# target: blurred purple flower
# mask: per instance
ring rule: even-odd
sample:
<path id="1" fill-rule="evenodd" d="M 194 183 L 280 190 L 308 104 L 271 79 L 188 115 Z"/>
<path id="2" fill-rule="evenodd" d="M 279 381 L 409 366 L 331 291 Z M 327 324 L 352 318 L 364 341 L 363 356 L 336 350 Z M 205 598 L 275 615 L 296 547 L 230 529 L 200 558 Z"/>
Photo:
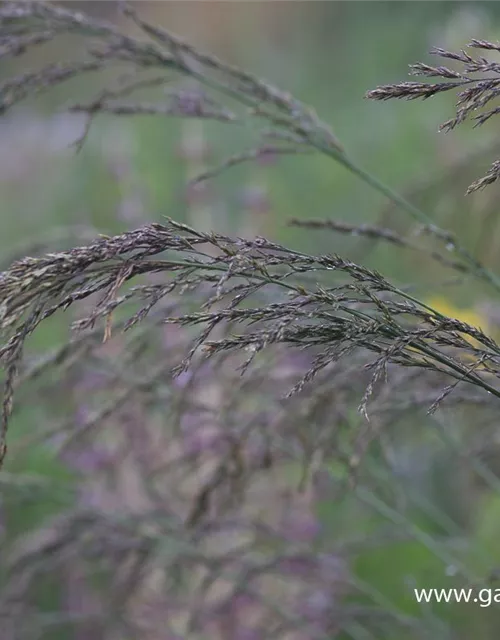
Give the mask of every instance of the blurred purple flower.
<path id="1" fill-rule="evenodd" d="M 301 614 L 310 622 L 318 622 L 326 616 L 328 618 L 332 608 L 332 597 L 328 592 L 322 589 L 316 589 L 306 597 L 302 599 L 298 605 Z"/>
<path id="2" fill-rule="evenodd" d="M 282 534 L 287 541 L 294 542 L 311 542 L 315 540 L 320 533 L 321 529 L 320 523 L 314 514 L 302 508 L 294 508 L 285 515 L 281 526 Z"/>
<path id="3" fill-rule="evenodd" d="M 185 455 L 195 457 L 209 452 L 222 454 L 226 450 L 228 445 L 227 438 L 223 430 L 214 426 L 206 425 L 202 425 L 191 430 L 184 436 L 183 443 L 183 448 Z"/>
<path id="4" fill-rule="evenodd" d="M 185 388 L 193 378 L 193 374 L 191 370 L 183 371 L 173 379 L 173 383 L 175 388 L 181 389 Z"/>
<path id="5" fill-rule="evenodd" d="M 77 408 L 75 414 L 75 426 L 77 429 L 84 426 L 88 420 L 92 412 L 88 405 L 80 404 Z"/>
<path id="6" fill-rule="evenodd" d="M 106 490 L 99 486 L 94 486 L 92 487 L 87 485 L 79 487 L 79 497 L 78 502 L 81 507 L 85 509 L 99 511 L 104 509 L 109 498 Z"/>
<path id="7" fill-rule="evenodd" d="M 256 610 L 257 604 L 255 598 L 249 594 L 241 592 L 234 595 L 221 604 L 212 608 L 205 617 L 205 624 L 206 630 L 213 630 L 218 637 L 224 640 L 253 640 L 263 637 L 253 625 L 248 625 L 247 620 Z"/>
<path id="8" fill-rule="evenodd" d="M 104 371 L 100 371 L 96 369 L 87 369 L 81 378 L 79 382 L 79 390 L 82 392 L 90 392 L 100 390 L 108 380 L 108 375 Z"/>
<path id="9" fill-rule="evenodd" d="M 99 598 L 91 591 L 89 583 L 85 579 L 80 569 L 73 564 L 68 570 L 69 574 L 65 582 L 64 594 L 66 606 L 70 614 L 76 615 L 80 618 L 81 622 L 75 629 L 74 640 L 85 640 L 90 637 L 95 638 L 102 638 L 102 626 L 98 621 L 91 619 L 102 613 L 102 604 Z"/>
<path id="10" fill-rule="evenodd" d="M 177 326 L 171 325 L 165 325 L 162 332 L 162 339 L 163 347 L 167 350 L 177 347 L 182 344 L 185 334 L 183 329 Z"/>
<path id="11" fill-rule="evenodd" d="M 187 439 L 195 433 L 197 429 L 202 428 L 203 422 L 203 417 L 198 411 L 186 409 L 183 412 L 180 418 L 180 427 L 183 438 Z"/>
<path id="12" fill-rule="evenodd" d="M 348 580 L 348 568 L 345 559 L 339 555 L 332 553 L 323 553 L 318 557 L 319 563 L 320 577 L 322 581 L 332 586 L 333 585 L 347 584 Z"/>
<path id="13" fill-rule="evenodd" d="M 233 635 L 233 640 L 262 640 L 263 636 L 262 634 L 262 630 L 259 630 L 258 628 L 240 625 L 235 631 Z"/>
<path id="14" fill-rule="evenodd" d="M 290 556 L 282 558 L 279 562 L 278 568 L 281 574 L 285 576 L 296 578 L 298 577 L 306 579 L 311 578 L 317 569 L 317 561 L 313 555 L 299 554 L 301 555 Z"/>
<path id="15" fill-rule="evenodd" d="M 90 473 L 102 470 L 109 466 L 113 461 L 113 455 L 104 448 L 93 445 L 79 449 L 62 451 L 61 460 L 69 467 L 77 471 L 84 473 Z"/>

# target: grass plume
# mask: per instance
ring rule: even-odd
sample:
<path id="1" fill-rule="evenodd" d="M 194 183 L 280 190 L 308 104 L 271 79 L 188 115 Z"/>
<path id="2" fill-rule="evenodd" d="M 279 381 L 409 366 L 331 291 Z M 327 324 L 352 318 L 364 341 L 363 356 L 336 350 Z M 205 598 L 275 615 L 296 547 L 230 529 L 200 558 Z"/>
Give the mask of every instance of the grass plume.
<path id="1" fill-rule="evenodd" d="M 44 491 L 65 506 L 62 516 L 10 544 L 1 572 L 0 619 L 7 638 L 31 638 L 64 624 L 75 625 L 84 637 L 201 638 L 228 640 L 245 637 L 309 640 L 313 638 L 435 637 L 442 619 L 430 612 L 404 613 L 358 577 L 355 565 L 364 553 L 410 542 L 465 585 L 486 585 L 492 574 L 491 560 L 484 548 L 466 556 L 466 525 L 422 499 L 418 507 L 440 534 L 429 534 L 423 516 L 415 520 L 405 505 L 415 499 L 411 482 L 404 480 L 400 465 L 418 430 L 418 463 L 450 471 L 450 485 L 469 474 L 497 492 L 500 484 L 491 460 L 500 394 L 500 345 L 479 327 L 447 315 L 377 271 L 338 254 L 310 255 L 261 237 L 246 238 L 199 230 L 170 218 L 111 236 L 98 236 L 90 229 L 79 230 L 89 242 L 61 251 L 51 249 L 58 239 L 39 240 L 39 257 L 17 257 L 31 251 L 27 246 L 16 249 L 16 259 L 0 273 L 0 361 L 4 370 L 4 395 L 0 436 L 1 491 L 26 499 Z M 69 108 L 86 116 L 86 128 L 74 146 L 82 148 L 95 117 L 102 113 L 123 117 L 157 116 L 218 121 L 238 132 L 250 123 L 262 125 L 258 144 L 195 176 L 190 184 L 210 180 L 232 166 L 269 156 L 320 153 L 352 172 L 421 225 L 419 242 L 382 225 L 355 225 L 337 220 L 291 220 L 293 226 L 358 236 L 414 253 L 500 291 L 500 279 L 427 214 L 360 167 L 314 110 L 279 88 L 194 47 L 123 5 L 124 13 L 139 28 L 143 39 L 128 37 L 114 26 L 47 2 L 15 2 L 0 6 L 0 58 L 14 58 L 59 36 L 83 37 L 88 44 L 83 60 L 59 62 L 5 81 L 0 87 L 0 112 L 7 112 L 23 100 L 76 77 L 125 65 L 134 75 Z M 421 98 L 460 88 L 456 117 L 443 126 L 449 131 L 497 97 L 497 63 L 437 49 L 435 53 L 458 64 L 462 70 L 416 64 L 413 74 L 444 80 L 437 83 L 401 83 L 369 91 L 370 99 Z M 82 495 L 75 495 L 74 485 L 7 470 L 8 425 L 32 402 L 37 409 L 37 428 L 14 440 L 12 456 L 45 446 L 81 477 Z M 40 358 L 30 352 L 30 336 L 54 315 L 71 314 L 72 340 Z M 54 578 L 74 598 L 51 618 L 34 604 Z M 164 103 L 133 102 L 135 90 L 168 86 Z M 447 428 L 446 416 L 462 413 L 483 420 L 479 429 Z M 361 505 L 370 510 L 365 523 L 370 536 L 353 535 L 353 514 Z M 340 511 L 325 534 L 317 512 L 326 504 Z M 493 182 L 499 173 L 495 167 L 472 190 Z M 498 46 L 474 39 L 472 47 L 496 52 Z M 480 125 L 494 115 L 492 110 L 473 116 Z M 423 245 L 430 235 L 440 247 L 436 250 Z M 418 421 L 426 413 L 431 428 L 425 431 Z M 172 86 L 187 77 L 196 87 Z M 479 82 L 472 74 L 492 74 Z"/>

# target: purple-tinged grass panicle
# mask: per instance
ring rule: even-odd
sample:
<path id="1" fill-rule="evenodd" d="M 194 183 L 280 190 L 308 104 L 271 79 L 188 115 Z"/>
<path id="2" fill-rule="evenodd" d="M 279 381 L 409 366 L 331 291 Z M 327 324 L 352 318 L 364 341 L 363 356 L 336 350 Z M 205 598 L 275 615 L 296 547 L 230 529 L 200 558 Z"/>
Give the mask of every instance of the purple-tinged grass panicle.
<path id="1" fill-rule="evenodd" d="M 459 89 L 456 105 L 456 115 L 441 125 L 440 130 L 448 132 L 469 119 L 473 121 L 475 126 L 481 126 L 500 113 L 499 107 L 485 108 L 500 97 L 500 61 L 487 60 L 483 55 L 475 58 L 464 50 L 457 53 L 436 47 L 431 50 L 431 54 L 455 62 L 459 71 L 443 66 L 434 66 L 420 62 L 410 66 L 410 75 L 442 79 L 446 82 L 404 82 L 391 85 L 383 85 L 367 92 L 366 97 L 375 100 L 403 99 L 412 100 L 421 98 L 426 99 L 444 92 Z M 467 195 L 495 182 L 500 176 L 497 160 L 486 175 L 469 186 Z M 469 48 L 498 53 L 500 45 L 483 40 L 473 39 L 468 44 Z"/>

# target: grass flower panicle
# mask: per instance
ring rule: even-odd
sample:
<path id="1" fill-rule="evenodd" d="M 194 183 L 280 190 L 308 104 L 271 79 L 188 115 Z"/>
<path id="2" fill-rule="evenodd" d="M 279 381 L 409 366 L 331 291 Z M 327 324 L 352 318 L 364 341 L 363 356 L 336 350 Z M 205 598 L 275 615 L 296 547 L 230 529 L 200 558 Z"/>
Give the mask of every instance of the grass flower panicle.
<path id="1" fill-rule="evenodd" d="M 478 509 L 463 511 L 463 501 L 476 502 L 478 479 L 489 488 L 487 516 L 498 513 L 498 404 L 500 397 L 500 352 L 490 311 L 459 308 L 443 297 L 420 298 L 415 287 L 397 284 L 376 269 L 337 253 L 313 255 L 248 232 L 237 238 L 210 230 L 210 192 L 194 188 L 238 164 L 257 162 L 262 170 L 280 155 L 320 154 L 351 172 L 419 224 L 420 236 L 405 236 L 383 223 L 357 225 L 336 219 L 290 220 L 292 226 L 330 231 L 367 240 L 431 261 L 434 267 L 500 292 L 500 278 L 425 212 L 362 169 L 315 111 L 279 88 L 190 45 L 124 5 L 124 14 L 138 29 L 140 36 L 126 35 L 116 26 L 46 2 L 13 2 L 0 5 L 0 59 L 9 60 L 62 36 L 92 40 L 81 61 L 60 61 L 4 81 L 0 86 L 0 114 L 9 111 L 23 100 L 78 77 L 126 66 L 134 75 L 68 110 L 85 115 L 86 125 L 75 146 L 81 150 L 96 117 L 103 113 L 121 118 L 148 115 L 189 119 L 179 153 L 189 183 L 185 200 L 192 225 L 168 219 L 102 237 L 89 228 L 79 229 L 80 243 L 65 250 L 22 250 L 0 273 L 0 356 L 4 386 L 0 435 L 0 517 L 6 511 L 5 553 L 0 559 L 0 623 L 5 639 L 40 637 L 64 627 L 90 638 L 287 639 L 444 637 L 455 632 L 453 620 L 402 602 L 403 585 L 444 576 L 474 586 L 488 583 L 494 556 L 486 549 L 492 520 L 471 522 Z M 480 126 L 497 113 L 500 63 L 473 54 L 435 49 L 447 66 L 412 65 L 412 74 L 425 80 L 381 86 L 367 94 L 374 100 L 426 98 L 458 89 L 457 113 L 442 128 L 449 131 L 470 117 Z M 193 119 L 258 130 L 258 143 L 212 168 L 211 146 Z M 35 353 L 30 338 L 64 312 L 71 313 L 71 339 L 47 353 Z M 267 183 L 259 181 L 243 193 L 242 206 L 260 217 L 270 210 Z M 16 523 L 42 497 L 52 510 L 40 527 Z M 134 91 L 169 86 L 162 104 L 133 101 Z M 498 163 L 468 190 L 478 190 L 499 178 Z M 500 45 L 473 39 L 471 49 L 497 53 Z M 433 486 L 452 487 L 446 504 Z M 381 565 L 379 589 L 369 581 Z M 114 158 L 114 176 L 128 173 Z M 37 473 L 24 473 L 32 456 Z"/>

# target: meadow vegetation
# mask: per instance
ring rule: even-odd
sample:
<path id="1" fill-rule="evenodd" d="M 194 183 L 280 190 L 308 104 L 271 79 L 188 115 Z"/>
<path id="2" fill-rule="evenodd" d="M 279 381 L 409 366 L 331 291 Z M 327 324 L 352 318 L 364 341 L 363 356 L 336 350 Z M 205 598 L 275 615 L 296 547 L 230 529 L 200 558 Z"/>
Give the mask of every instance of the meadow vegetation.
<path id="1" fill-rule="evenodd" d="M 470 156 L 456 160 L 440 177 L 399 194 L 349 153 L 340 129 L 334 131 L 311 107 L 275 85 L 198 48 L 142 17 L 140 7 L 123 4 L 124 15 L 137 29 L 135 36 L 115 25 L 51 3 L 19 2 L 0 5 L 0 57 L 7 61 L 69 37 L 80 56 L 11 76 L 0 85 L 0 114 L 7 119 L 20 102 L 97 73 L 102 88 L 72 102 L 65 111 L 80 118 L 81 129 L 73 146 L 94 180 L 82 180 L 81 194 L 65 188 L 63 162 L 57 199 L 38 185 L 40 196 L 59 212 L 70 207 L 75 218 L 55 232 L 23 234 L 23 243 L 11 249 L 0 274 L 0 351 L 4 388 L 0 442 L 2 531 L 0 562 L 0 626 L 3 640 L 36 638 L 169 639 L 382 639 L 496 637 L 500 624 L 496 606 L 416 603 L 413 588 L 467 587 L 495 589 L 498 580 L 500 508 L 498 417 L 500 364 L 497 300 L 500 288 L 495 251 L 496 199 L 482 199 L 481 214 L 451 230 L 431 205 L 449 197 L 447 183 L 466 179 L 470 186 L 459 197 L 473 199 L 494 190 L 500 174 L 500 159 L 480 176 Z M 500 84 L 499 44 L 474 38 L 460 52 L 434 48 L 435 64 L 412 64 L 413 81 L 366 87 L 370 101 L 436 99 L 450 91 L 456 95 L 456 111 L 441 127 L 450 132 L 471 120 L 480 128 L 495 120 Z M 309 250 L 267 235 L 271 207 L 265 179 L 280 160 L 342 173 L 368 189 L 384 211 L 367 222 L 336 216 L 334 202 L 328 219 L 313 214 L 288 216 L 287 229 L 308 237 Z M 109 158 L 85 152 L 99 117 L 172 119 L 183 132 L 176 162 L 168 176 L 159 158 L 141 157 L 142 171 L 130 167 L 130 139 L 118 128 Z M 233 233 L 231 217 L 214 219 L 213 182 L 235 179 L 241 166 L 251 166 L 259 178 L 241 194 L 247 222 Z M 187 182 L 183 196 L 159 217 L 141 196 L 151 179 L 170 192 Z M 485 294 L 462 308 L 446 296 L 421 290 L 425 276 L 449 289 Z M 208 144 L 223 128 L 231 128 L 231 140 L 244 142 L 214 163 Z M 110 194 L 99 192 L 99 174 L 113 173 L 120 207 L 116 217 Z M 79 218 L 81 197 L 106 221 L 107 231 Z M 489 142 L 475 154 L 485 157 L 500 150 Z M 308 172 L 300 169 L 301 191 L 308 192 Z M 331 238 L 337 251 L 313 251 Z M 397 256 L 392 269 L 383 269 L 389 251 Z M 85 94 L 98 85 L 82 83 L 78 90 Z"/>

